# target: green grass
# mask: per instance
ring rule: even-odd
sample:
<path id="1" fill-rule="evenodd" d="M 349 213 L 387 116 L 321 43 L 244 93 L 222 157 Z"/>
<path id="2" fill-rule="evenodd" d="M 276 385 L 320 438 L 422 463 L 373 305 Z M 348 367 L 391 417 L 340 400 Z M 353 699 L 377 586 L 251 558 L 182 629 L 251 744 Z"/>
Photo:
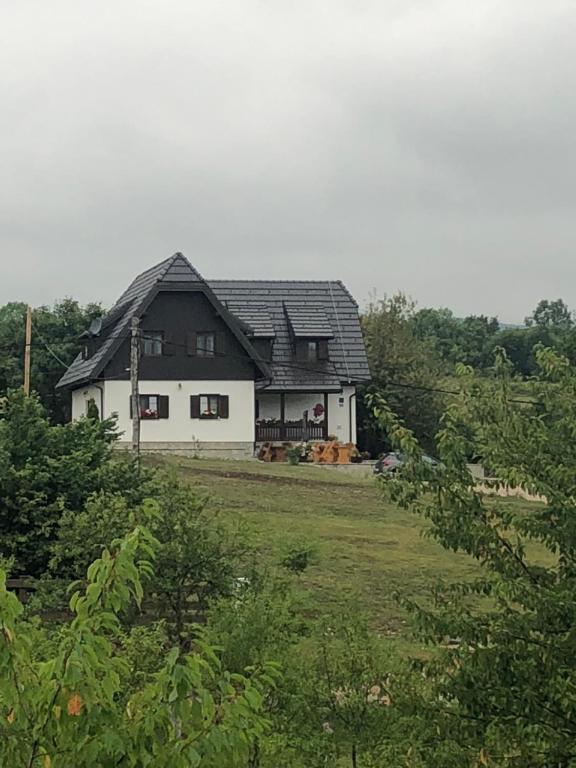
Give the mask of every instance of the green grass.
<path id="1" fill-rule="evenodd" d="M 425 525 L 416 515 L 398 508 L 383 499 L 376 481 L 371 478 L 358 477 L 323 468 L 287 465 L 156 456 L 148 460 L 155 465 L 174 468 L 181 478 L 210 492 L 211 503 L 225 518 L 250 525 L 264 561 L 276 562 L 287 541 L 303 539 L 315 543 L 318 549 L 318 560 L 302 577 L 302 585 L 310 589 L 315 611 L 326 612 L 354 602 L 369 613 L 375 626 L 383 634 L 407 636 L 406 615 L 394 595 L 428 603 L 431 589 L 437 581 L 454 582 L 478 575 L 478 566 L 468 557 L 446 551 L 432 539 L 424 537 Z M 504 503 L 526 504 L 513 499 Z"/>

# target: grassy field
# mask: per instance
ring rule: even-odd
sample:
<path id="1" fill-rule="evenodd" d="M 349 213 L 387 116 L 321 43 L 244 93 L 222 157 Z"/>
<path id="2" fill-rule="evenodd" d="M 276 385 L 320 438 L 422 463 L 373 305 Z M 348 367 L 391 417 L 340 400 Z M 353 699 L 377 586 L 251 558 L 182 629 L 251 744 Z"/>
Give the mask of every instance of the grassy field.
<path id="1" fill-rule="evenodd" d="M 406 616 L 393 595 L 428 602 L 431 587 L 440 580 L 448 582 L 469 578 L 478 573 L 476 564 L 465 556 L 446 552 L 434 541 L 423 536 L 426 527 L 420 518 L 383 500 L 376 480 L 352 476 L 323 468 L 201 459 L 155 457 L 149 459 L 154 465 L 174 468 L 182 479 L 210 492 L 211 502 L 227 519 L 237 520 L 250 526 L 265 560 L 276 562 L 287 542 L 304 539 L 317 545 L 318 561 L 302 576 L 302 584 L 311 590 L 314 608 L 322 613 L 353 602 L 369 613 L 376 628 L 384 634 L 407 637 Z M 526 504 L 515 500 L 505 500 L 511 504 Z"/>

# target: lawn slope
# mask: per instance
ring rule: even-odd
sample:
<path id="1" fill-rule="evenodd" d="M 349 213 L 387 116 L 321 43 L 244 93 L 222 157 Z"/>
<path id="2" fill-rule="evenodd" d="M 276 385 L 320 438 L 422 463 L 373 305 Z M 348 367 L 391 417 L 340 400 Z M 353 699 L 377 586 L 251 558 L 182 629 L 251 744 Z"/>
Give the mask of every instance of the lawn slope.
<path id="1" fill-rule="evenodd" d="M 428 602 L 431 588 L 440 580 L 449 582 L 473 577 L 478 568 L 468 557 L 444 551 L 435 541 L 423 536 L 425 525 L 417 516 L 397 508 L 384 500 L 375 479 L 357 477 L 324 468 L 310 467 L 155 456 L 147 460 L 155 465 L 174 469 L 180 477 L 210 493 L 211 503 L 227 518 L 249 525 L 265 560 L 276 562 L 287 542 L 302 540 L 315 543 L 318 551 L 317 562 L 302 576 L 302 585 L 312 590 L 314 607 L 321 613 L 354 602 L 366 610 L 380 631 L 393 635 L 405 632 L 405 612 L 399 607 L 397 596 Z"/>

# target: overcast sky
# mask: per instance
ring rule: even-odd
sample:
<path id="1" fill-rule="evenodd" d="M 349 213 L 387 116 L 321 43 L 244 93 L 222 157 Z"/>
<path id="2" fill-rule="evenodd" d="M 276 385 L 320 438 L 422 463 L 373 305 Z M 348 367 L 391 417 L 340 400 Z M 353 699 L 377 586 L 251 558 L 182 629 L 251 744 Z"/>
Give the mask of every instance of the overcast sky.
<path id="1" fill-rule="evenodd" d="M 563 298 L 576 309 L 576 3 L 572 0 L 119 0 L 98 3 L 84 0 L 1 0 L 0 15 L 0 303 L 16 299 L 45 304 L 67 295 L 111 304 L 135 274 L 180 249 L 205 277 L 343 279 L 362 306 L 373 289 L 380 295 L 403 290 L 424 306 L 450 306 L 458 315 L 485 312 L 509 322 L 521 320 L 541 298 Z"/>

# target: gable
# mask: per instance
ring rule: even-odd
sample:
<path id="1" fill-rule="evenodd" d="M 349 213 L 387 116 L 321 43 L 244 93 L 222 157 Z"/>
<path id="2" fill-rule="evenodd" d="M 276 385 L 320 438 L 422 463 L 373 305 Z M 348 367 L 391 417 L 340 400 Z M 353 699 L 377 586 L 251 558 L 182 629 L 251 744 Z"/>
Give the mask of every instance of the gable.
<path id="1" fill-rule="evenodd" d="M 139 380 L 253 380 L 259 376 L 254 361 L 246 351 L 221 315 L 202 291 L 159 290 L 140 318 L 141 339 L 152 338 L 152 333 L 161 332 L 164 339 L 163 354 L 158 356 L 141 355 L 139 365 Z M 129 379 L 130 351 L 130 341 L 126 338 L 105 368 L 104 378 Z M 196 356 L 196 336 L 200 333 L 214 334 L 217 339 L 217 354 L 213 357 Z"/>
<path id="2" fill-rule="evenodd" d="M 203 294 L 241 347 L 245 356 L 252 361 L 256 378 L 269 376 L 268 367 L 251 345 L 241 328 L 239 323 L 214 294 L 206 282 L 180 252 L 137 276 L 104 318 L 101 327 L 107 331 L 94 339 L 95 351 L 89 359 L 83 359 L 81 355 L 77 357 L 57 384 L 57 388 L 79 386 L 100 377 L 114 367 L 120 377 L 126 374 L 125 368 L 121 370 L 120 366 L 124 364 L 132 317 L 142 318 L 161 290 L 180 291 L 191 291 Z"/>

